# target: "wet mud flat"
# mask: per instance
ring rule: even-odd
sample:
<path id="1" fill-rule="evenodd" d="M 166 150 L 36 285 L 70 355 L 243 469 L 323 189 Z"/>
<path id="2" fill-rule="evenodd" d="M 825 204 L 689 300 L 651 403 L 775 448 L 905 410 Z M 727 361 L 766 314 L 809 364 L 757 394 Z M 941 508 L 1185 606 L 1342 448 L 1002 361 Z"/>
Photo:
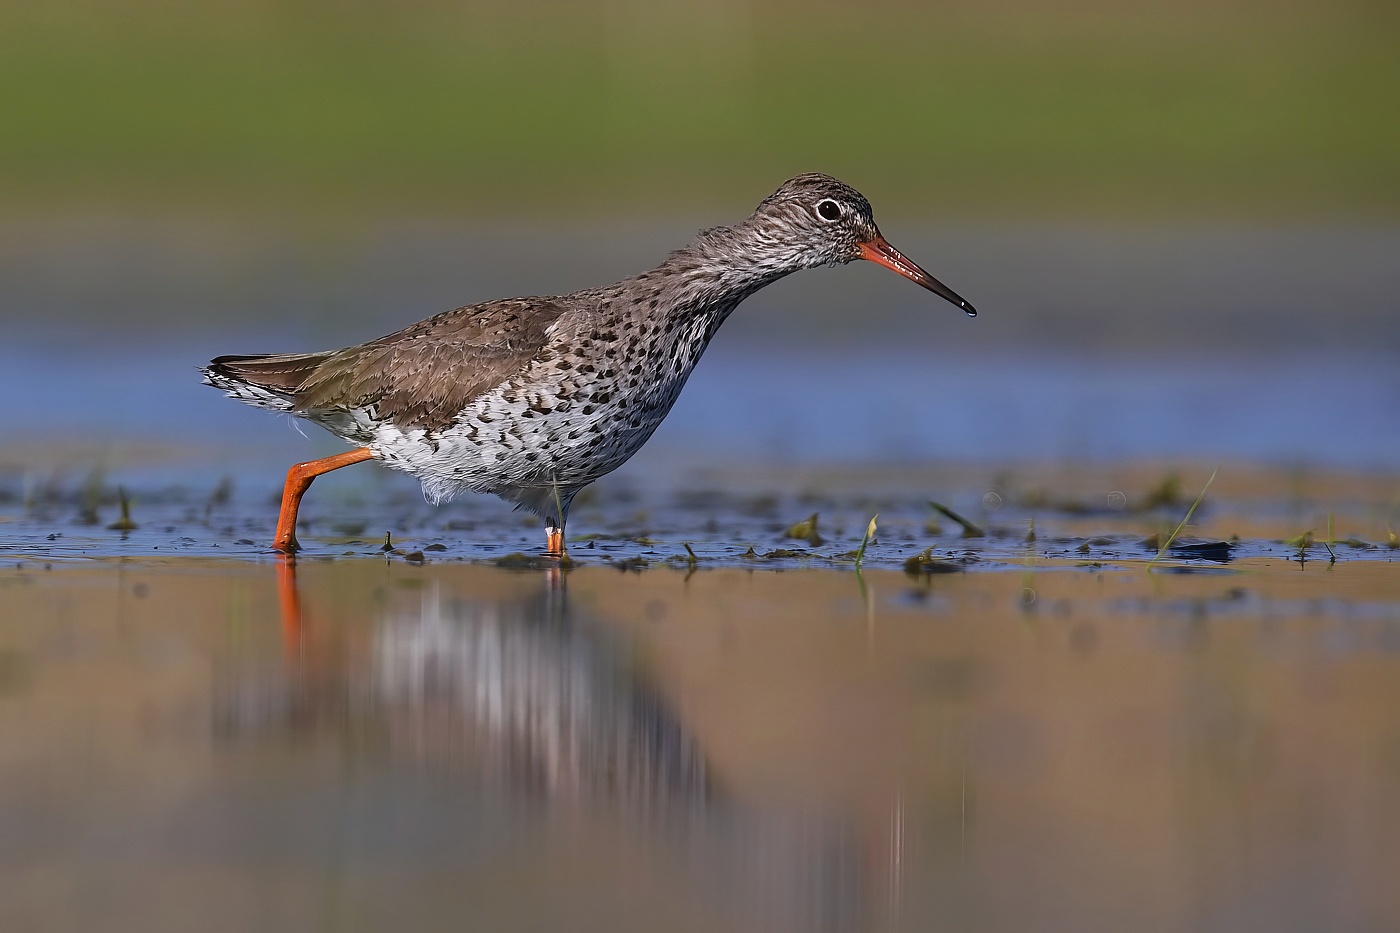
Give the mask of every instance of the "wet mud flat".
<path id="1" fill-rule="evenodd" d="M 1021 929 L 1052 929 L 1388 929 L 1400 923 L 1393 873 L 1400 842 L 1400 564 L 1383 558 L 1296 561 L 1268 554 L 1158 566 L 1039 556 L 1035 561 L 984 560 L 976 572 L 912 573 L 877 565 L 860 572 L 788 559 L 619 573 L 600 559 L 563 572 L 381 555 L 276 561 L 149 553 L 125 557 L 11 553 L 0 574 L 0 928 L 60 930 L 488 929 L 730 930 Z"/>
<path id="2" fill-rule="evenodd" d="M 653 566 L 809 568 L 870 568 L 924 570 L 1025 568 L 1047 560 L 1107 563 L 1162 561 L 1216 566 L 1255 556 L 1296 562 L 1393 561 L 1400 557 L 1400 479 L 1387 474 L 1227 465 L 1172 468 L 1132 463 L 1109 465 L 880 467 L 656 469 L 604 478 L 577 498 L 568 529 L 569 554 L 577 565 L 608 565 L 638 570 Z M 266 561 L 277 516 L 280 471 L 270 468 L 236 475 L 187 469 L 157 481 L 148 467 L 83 468 L 0 473 L 0 557 L 231 557 Z M 528 563 L 544 550 L 542 523 L 489 496 L 468 494 L 440 508 L 425 504 L 414 481 L 385 470 L 369 468 L 356 474 L 333 474 L 318 481 L 303 503 L 299 533 L 304 559 L 381 558 L 414 562 Z"/>

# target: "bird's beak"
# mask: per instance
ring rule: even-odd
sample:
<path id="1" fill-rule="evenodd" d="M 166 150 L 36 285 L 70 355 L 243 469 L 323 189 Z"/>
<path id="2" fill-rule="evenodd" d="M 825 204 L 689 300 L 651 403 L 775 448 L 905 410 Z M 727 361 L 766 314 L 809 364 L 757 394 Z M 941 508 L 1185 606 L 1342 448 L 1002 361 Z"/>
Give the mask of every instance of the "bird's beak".
<path id="1" fill-rule="evenodd" d="M 927 272 L 904 256 L 884 239 L 882 235 L 876 233 L 872 239 L 858 244 L 860 258 L 875 262 L 890 269 L 911 280 L 949 301 L 964 311 L 970 316 L 976 316 L 976 311 L 973 306 Z"/>

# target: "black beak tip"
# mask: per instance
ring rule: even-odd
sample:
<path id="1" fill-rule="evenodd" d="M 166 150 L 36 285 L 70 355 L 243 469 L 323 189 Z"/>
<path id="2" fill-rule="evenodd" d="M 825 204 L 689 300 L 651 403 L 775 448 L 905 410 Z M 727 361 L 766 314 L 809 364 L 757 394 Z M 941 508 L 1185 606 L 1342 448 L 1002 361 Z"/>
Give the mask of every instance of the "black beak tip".
<path id="1" fill-rule="evenodd" d="M 959 307 L 970 317 L 977 317 L 977 311 L 971 304 L 964 300 L 959 302 Z"/>

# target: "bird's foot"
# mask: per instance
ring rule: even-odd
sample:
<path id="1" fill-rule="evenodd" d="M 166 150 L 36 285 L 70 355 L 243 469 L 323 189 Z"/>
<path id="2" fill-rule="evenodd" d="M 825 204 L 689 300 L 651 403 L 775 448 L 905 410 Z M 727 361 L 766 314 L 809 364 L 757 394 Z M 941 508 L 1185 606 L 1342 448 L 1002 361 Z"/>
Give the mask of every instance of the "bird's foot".
<path id="1" fill-rule="evenodd" d="M 280 537 L 275 540 L 272 546 L 272 550 L 287 558 L 294 558 L 297 552 L 303 549 L 297 540 L 294 535 L 284 538 Z"/>
<path id="2" fill-rule="evenodd" d="M 547 545 L 545 554 L 546 558 L 550 558 L 559 561 L 561 566 L 569 566 L 572 562 L 565 548 L 563 530 L 557 527 L 547 527 Z"/>

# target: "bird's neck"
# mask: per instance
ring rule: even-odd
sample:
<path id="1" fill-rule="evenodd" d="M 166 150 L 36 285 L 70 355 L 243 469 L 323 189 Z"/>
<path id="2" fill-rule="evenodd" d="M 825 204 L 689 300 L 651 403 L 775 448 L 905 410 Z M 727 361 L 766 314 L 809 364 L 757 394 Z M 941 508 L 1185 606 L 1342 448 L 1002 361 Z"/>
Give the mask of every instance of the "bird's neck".
<path id="1" fill-rule="evenodd" d="M 718 227 L 703 231 L 687 246 L 672 253 L 649 277 L 662 283 L 671 296 L 669 304 L 676 314 L 717 313 L 723 318 L 744 299 L 763 287 L 801 268 L 794 255 L 782 248 L 751 219 L 732 226 Z"/>

